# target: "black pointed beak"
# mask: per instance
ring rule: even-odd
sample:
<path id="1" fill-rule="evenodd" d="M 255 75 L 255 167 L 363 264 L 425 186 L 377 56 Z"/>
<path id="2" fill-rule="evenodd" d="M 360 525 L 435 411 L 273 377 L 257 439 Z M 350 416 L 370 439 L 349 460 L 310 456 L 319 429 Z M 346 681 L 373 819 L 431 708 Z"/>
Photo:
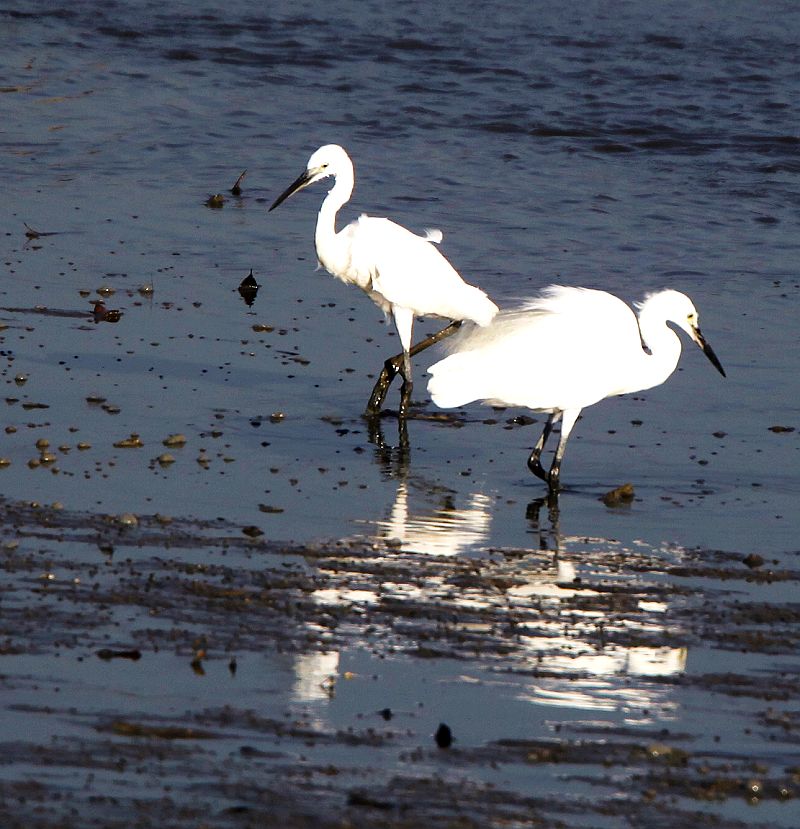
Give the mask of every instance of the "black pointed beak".
<path id="1" fill-rule="evenodd" d="M 715 353 L 703 336 L 699 328 L 695 328 L 694 332 L 696 336 L 695 340 L 709 360 L 724 378 L 726 374 L 720 362 Z"/>
<path id="2" fill-rule="evenodd" d="M 310 171 L 306 170 L 278 197 L 270 207 L 268 212 L 273 210 L 292 195 L 305 187 L 311 183 L 313 177 Z"/>

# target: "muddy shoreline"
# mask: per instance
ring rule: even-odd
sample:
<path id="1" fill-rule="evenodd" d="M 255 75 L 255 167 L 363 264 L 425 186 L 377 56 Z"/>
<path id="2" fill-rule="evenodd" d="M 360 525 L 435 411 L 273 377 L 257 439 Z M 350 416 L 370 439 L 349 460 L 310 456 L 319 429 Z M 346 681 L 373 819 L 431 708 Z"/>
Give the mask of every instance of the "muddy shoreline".
<path id="1" fill-rule="evenodd" d="M 596 576 L 560 582 L 558 567 L 582 553 L 547 549 L 557 533 L 551 524 L 544 529 L 542 549 L 491 549 L 481 558 L 439 558 L 400 552 L 395 543 L 353 539 L 318 545 L 276 545 L 227 522 L 139 515 L 135 527 L 114 517 L 4 500 L 0 510 L 3 531 L 2 682 L 4 693 L 31 697 L 6 709 L 24 721 L 47 722 L 52 734 L 2 739 L 2 823 L 6 826 L 394 826 L 592 826 L 622 818 L 650 826 L 755 826 L 757 822 L 710 815 L 701 806 L 731 802 L 788 805 L 798 792 L 800 769 L 753 757 L 718 734 L 716 751 L 699 745 L 695 736 L 668 728 L 559 723 L 548 738 L 518 738 L 486 725 L 483 745 L 462 745 L 458 710 L 449 712 L 455 743 L 438 749 L 420 712 L 362 711 L 347 729 L 325 725 L 299 706 L 272 715 L 245 706 L 189 707 L 182 713 L 161 714 L 84 705 L 74 693 L 67 707 L 56 704 L 60 664 L 85 662 L 97 676 L 123 662 L 133 671 L 167 670 L 204 683 L 208 672 L 235 680 L 239 667 L 265 651 L 290 657 L 355 648 L 368 651 L 371 659 L 399 661 L 422 674 L 434 663 L 458 664 L 467 673 L 480 666 L 482 681 L 581 682 L 590 674 L 578 666 L 548 667 L 574 644 L 596 654 L 633 648 L 706 647 L 755 654 L 797 654 L 797 604 L 790 602 L 742 603 L 735 589 L 740 582 L 794 585 L 800 571 L 747 566 L 741 555 L 695 549 L 655 571 L 652 558 L 613 548 L 592 551 Z M 792 702 L 800 696 L 798 675 L 705 672 L 647 677 L 650 684 L 747 701 L 752 713 L 746 720 L 766 741 L 797 743 L 800 723 Z M 561 803 L 530 793 L 528 785 L 500 787 L 486 779 L 487 770 L 507 769 L 534 777 L 540 767 L 583 789 L 585 794 Z M 338 671 L 320 681 L 321 696 L 334 699 L 344 686 L 366 680 Z M 32 656 L 51 665 L 42 680 L 13 667 Z M 660 605 L 666 594 L 673 602 L 667 634 Z M 697 583 L 714 584 L 714 610 Z M 51 701 L 37 703 L 37 690 Z"/>

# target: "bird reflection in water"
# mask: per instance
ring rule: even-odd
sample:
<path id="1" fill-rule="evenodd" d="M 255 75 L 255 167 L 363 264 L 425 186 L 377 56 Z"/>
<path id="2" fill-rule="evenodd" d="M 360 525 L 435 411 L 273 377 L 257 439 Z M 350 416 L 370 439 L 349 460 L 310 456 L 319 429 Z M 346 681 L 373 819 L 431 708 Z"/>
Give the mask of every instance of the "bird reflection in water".
<path id="1" fill-rule="evenodd" d="M 493 499 L 482 493 L 474 493 L 468 496 L 463 507 L 456 508 L 453 499 L 454 493 L 448 490 L 441 490 L 437 495 L 440 505 L 424 513 L 412 513 L 409 504 L 409 483 L 404 480 L 398 484 L 395 500 L 387 519 L 375 522 L 382 539 L 396 542 L 399 549 L 404 552 L 420 553 L 433 556 L 454 556 L 478 549 L 485 545 L 488 539 L 492 516 Z M 431 495 L 430 489 L 420 482 L 418 486 Z"/>
<path id="2" fill-rule="evenodd" d="M 687 648 L 680 645 L 682 630 L 672 619 L 670 596 L 642 577 L 654 551 L 583 533 L 567 535 L 562 529 L 570 495 L 552 490 L 527 504 L 524 515 L 532 540 L 522 548 L 495 547 L 492 542 L 493 519 L 502 504 L 493 493 L 460 493 L 410 474 L 408 447 L 388 446 L 379 433 L 373 436 L 376 459 L 388 479 L 396 481 L 395 498 L 385 518 L 374 523 L 380 537 L 401 552 L 434 557 L 475 556 L 480 562 L 481 575 L 451 597 L 460 607 L 482 608 L 508 615 L 507 642 L 515 653 L 516 679 L 525 676 L 519 695 L 535 704 L 575 710 L 614 712 L 614 717 L 639 724 L 677 716 L 669 682 L 654 682 L 653 677 L 672 677 L 686 670 Z M 430 597 L 443 600 L 439 585 Z M 418 602 L 426 591 L 417 590 L 413 595 Z M 629 568 L 638 558 L 639 566 Z"/>
<path id="3" fill-rule="evenodd" d="M 633 644 L 645 638 L 653 642 L 674 640 L 681 633 L 669 619 L 669 602 L 648 596 L 645 586 L 639 596 L 631 584 L 629 608 L 608 613 L 614 586 L 606 584 L 611 574 L 619 581 L 618 560 L 622 551 L 618 542 L 581 536 L 562 536 L 558 496 L 553 494 L 530 502 L 525 513 L 533 533 L 539 537 L 539 549 L 555 553 L 548 574 L 539 572 L 528 583 L 510 588 L 511 601 L 521 606 L 537 602 L 543 613 L 534 625 L 518 626 L 519 641 L 535 660 L 534 677 L 521 696 L 536 704 L 584 710 L 622 712 L 625 718 L 638 722 L 675 717 L 669 684 L 635 681 L 637 677 L 673 676 L 684 672 L 689 651 L 683 646 Z"/>
<path id="4" fill-rule="evenodd" d="M 380 416 L 366 418 L 368 433 L 368 440 L 375 448 L 375 459 L 387 477 L 404 477 L 408 475 L 410 456 L 410 447 L 408 434 L 407 419 L 401 417 L 398 428 L 398 442 L 396 446 L 387 443 L 382 427 Z"/>
<path id="5" fill-rule="evenodd" d="M 319 653 L 314 652 L 298 654 L 295 658 L 294 665 L 295 678 L 292 690 L 292 699 L 298 702 L 307 702 L 332 698 L 335 685 L 335 679 L 339 671 L 340 655 L 338 651 L 324 651 Z"/>
<path id="6" fill-rule="evenodd" d="M 410 476 L 410 448 L 408 444 L 406 418 L 400 421 L 400 440 L 397 446 L 390 445 L 385 441 L 379 418 L 370 418 L 368 422 L 370 442 L 375 446 L 375 458 L 385 477 L 398 482 L 394 503 L 387 518 L 373 522 L 383 540 L 396 542 L 399 550 L 439 556 L 452 556 L 482 547 L 488 540 L 492 514 L 493 498 L 478 492 L 468 495 L 465 506 L 457 508 L 454 500 L 457 494 L 454 490 L 425 480 L 418 476 Z M 429 504 L 432 499 L 436 505 L 421 512 L 413 512 L 409 502 L 413 493 L 418 493 Z"/>
<path id="7" fill-rule="evenodd" d="M 564 535 L 561 530 L 561 512 L 558 495 L 551 493 L 528 504 L 525 515 L 537 543 L 522 549 L 504 550 L 496 565 L 487 565 L 494 576 L 511 581 L 505 595 L 515 641 L 526 670 L 534 671 L 521 696 L 537 704 L 586 710 L 622 712 L 624 719 L 638 722 L 673 718 L 676 714 L 669 683 L 652 682 L 652 677 L 676 676 L 686 670 L 687 647 L 660 643 L 673 642 L 682 634 L 669 615 L 670 603 L 659 590 L 653 595 L 646 585 L 631 584 L 619 568 L 620 558 L 628 553 L 618 542 L 581 535 Z M 414 487 L 429 501 L 434 488 L 408 478 L 399 480 L 395 500 L 387 519 L 376 523 L 383 539 L 397 538 L 400 551 L 435 556 L 479 555 L 489 547 L 493 512 L 497 504 L 493 496 L 478 492 L 458 497 L 459 505 L 455 506 L 456 493 L 441 490 L 439 507 L 413 511 Z M 459 600 L 475 606 L 496 604 L 497 596 L 474 585 Z M 623 586 L 626 599 L 618 609 L 615 597 Z M 642 555 L 641 551 L 630 550 L 630 556 Z"/>

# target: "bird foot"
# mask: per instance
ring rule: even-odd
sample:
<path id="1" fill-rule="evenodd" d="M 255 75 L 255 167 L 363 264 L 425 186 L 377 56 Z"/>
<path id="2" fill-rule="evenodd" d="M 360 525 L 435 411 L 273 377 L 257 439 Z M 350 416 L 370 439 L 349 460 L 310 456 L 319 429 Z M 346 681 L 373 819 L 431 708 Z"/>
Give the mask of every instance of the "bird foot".
<path id="1" fill-rule="evenodd" d="M 403 421 L 407 418 L 411 401 L 411 395 L 413 388 L 413 383 L 405 379 L 401 387 L 401 398 L 398 413 L 398 418 Z"/>
<path id="2" fill-rule="evenodd" d="M 550 472 L 546 477 L 549 493 L 552 496 L 556 496 L 561 489 L 560 484 L 559 469 L 555 468 L 556 469 L 551 468 Z"/>
<path id="3" fill-rule="evenodd" d="M 365 414 L 368 416 L 378 414 L 382 407 L 390 386 L 392 382 L 402 368 L 402 355 L 397 356 L 386 360 L 368 401 Z"/>
<path id="4" fill-rule="evenodd" d="M 545 482 L 549 482 L 549 478 L 548 473 L 541 464 L 539 456 L 531 456 L 528 460 L 527 465 L 532 474 L 533 474 Z"/>

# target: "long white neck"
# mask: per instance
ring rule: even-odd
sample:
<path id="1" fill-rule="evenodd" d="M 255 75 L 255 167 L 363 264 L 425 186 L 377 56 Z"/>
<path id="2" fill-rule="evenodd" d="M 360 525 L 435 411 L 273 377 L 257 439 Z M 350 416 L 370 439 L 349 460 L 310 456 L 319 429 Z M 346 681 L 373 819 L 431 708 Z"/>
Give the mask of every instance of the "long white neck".
<path id="1" fill-rule="evenodd" d="M 675 370 L 681 353 L 681 340 L 667 324 L 664 316 L 658 309 L 647 305 L 640 310 L 638 317 L 640 329 L 643 341 L 650 350 L 651 354 L 642 353 L 641 373 L 635 390 L 643 390 L 663 383 Z"/>
<path id="2" fill-rule="evenodd" d="M 354 185 L 354 171 L 351 163 L 341 167 L 335 172 L 335 182 L 323 202 L 318 215 L 315 233 L 315 244 L 318 260 L 330 273 L 337 275 L 343 268 L 342 255 L 346 256 L 346 251 L 340 251 L 342 245 L 338 243 L 335 225 L 337 212 L 350 198 Z"/>

